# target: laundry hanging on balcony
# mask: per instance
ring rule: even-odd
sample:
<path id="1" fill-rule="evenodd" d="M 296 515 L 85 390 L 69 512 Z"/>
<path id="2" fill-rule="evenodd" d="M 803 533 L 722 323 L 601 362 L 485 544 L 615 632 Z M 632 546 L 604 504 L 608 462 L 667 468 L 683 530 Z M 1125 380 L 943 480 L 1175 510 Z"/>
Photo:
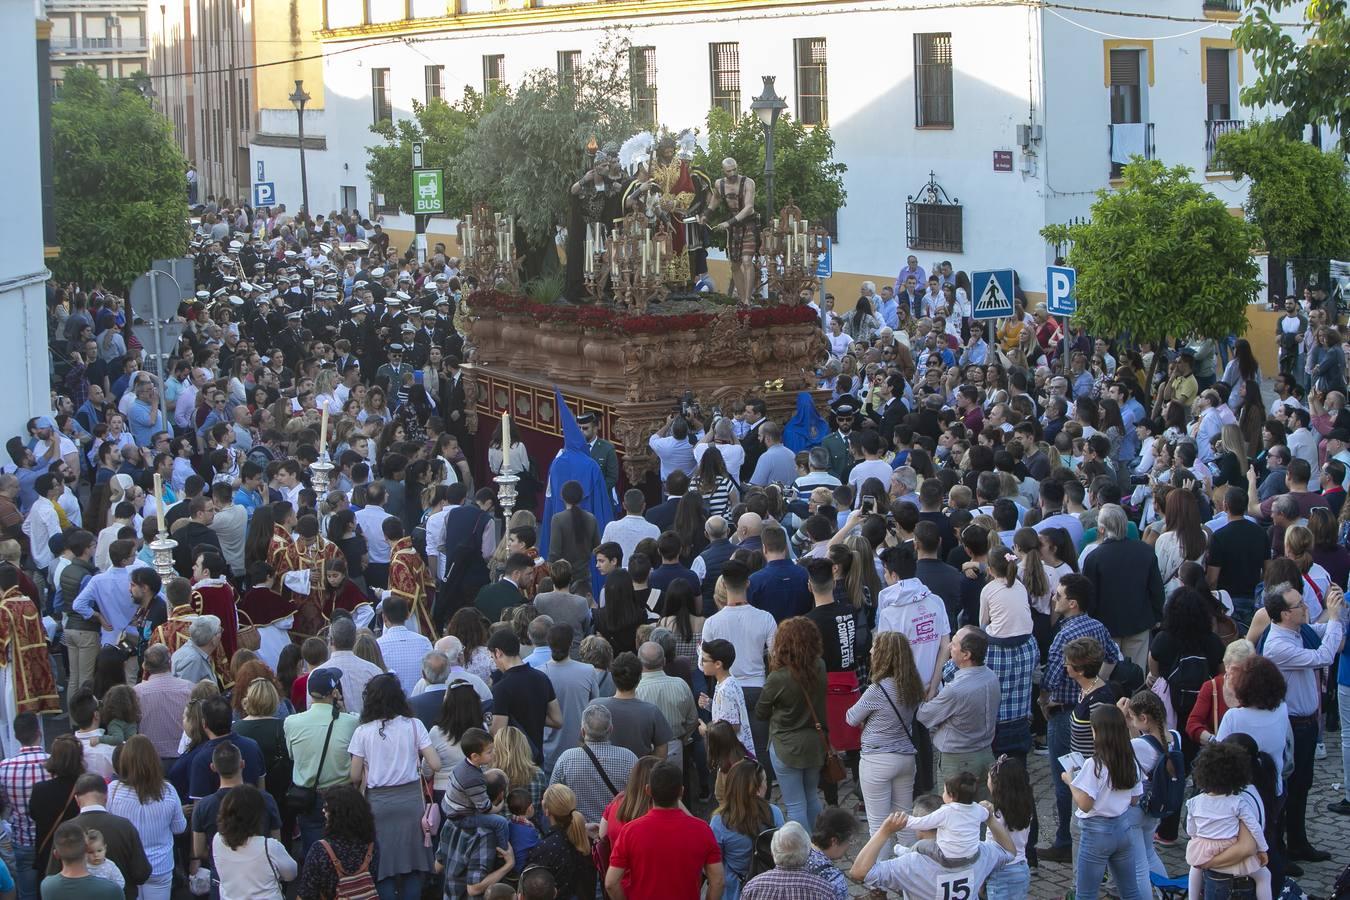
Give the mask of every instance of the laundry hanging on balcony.
<path id="1" fill-rule="evenodd" d="M 1147 157 L 1147 123 L 1118 123 L 1111 126 L 1111 139 L 1110 158 L 1113 163 L 1124 165 L 1130 162 L 1132 156 Z"/>

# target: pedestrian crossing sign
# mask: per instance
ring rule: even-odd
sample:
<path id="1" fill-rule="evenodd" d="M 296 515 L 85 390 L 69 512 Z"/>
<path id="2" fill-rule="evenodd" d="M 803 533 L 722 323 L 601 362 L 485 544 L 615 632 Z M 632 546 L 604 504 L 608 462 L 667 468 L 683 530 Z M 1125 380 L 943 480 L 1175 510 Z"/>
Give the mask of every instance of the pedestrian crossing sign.
<path id="1" fill-rule="evenodd" d="M 974 291 L 973 310 L 973 319 L 983 320 L 1007 317 L 1013 315 L 1013 269 L 974 272 L 972 276 L 972 286 Z"/>

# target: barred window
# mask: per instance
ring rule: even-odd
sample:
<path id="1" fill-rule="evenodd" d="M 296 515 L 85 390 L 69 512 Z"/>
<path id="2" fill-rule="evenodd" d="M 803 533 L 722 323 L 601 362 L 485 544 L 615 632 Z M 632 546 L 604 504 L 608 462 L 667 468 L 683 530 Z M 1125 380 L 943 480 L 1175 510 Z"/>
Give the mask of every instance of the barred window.
<path id="1" fill-rule="evenodd" d="M 952 127 L 954 123 L 952 68 L 953 64 L 951 34 L 947 33 L 914 34 L 915 62 L 916 127 Z"/>
<path id="2" fill-rule="evenodd" d="M 739 49 L 739 44 L 735 42 L 709 44 L 711 93 L 711 107 L 722 109 L 734 117 L 738 117 L 741 112 L 741 99 Z"/>

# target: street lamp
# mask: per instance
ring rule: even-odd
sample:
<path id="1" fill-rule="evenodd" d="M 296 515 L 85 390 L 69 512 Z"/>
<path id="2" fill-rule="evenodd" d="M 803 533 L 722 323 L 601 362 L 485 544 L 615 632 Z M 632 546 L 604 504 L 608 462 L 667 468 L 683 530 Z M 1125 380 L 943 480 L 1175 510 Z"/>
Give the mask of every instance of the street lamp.
<path id="1" fill-rule="evenodd" d="M 764 174 L 766 182 L 765 189 L 767 208 L 766 221 L 771 221 L 774 214 L 774 190 L 773 186 L 774 168 L 774 130 L 779 116 L 788 107 L 785 99 L 777 95 L 774 88 L 775 76 L 762 76 L 763 88 L 761 94 L 753 99 L 750 108 L 756 115 L 764 128 L 766 141 Z"/>
<path id="2" fill-rule="evenodd" d="M 302 204 L 306 214 L 309 213 L 306 166 L 304 140 L 303 115 L 305 104 L 312 98 L 303 90 L 303 81 L 298 78 L 295 82 L 295 90 L 288 98 L 297 109 L 298 138 L 302 195 Z"/>

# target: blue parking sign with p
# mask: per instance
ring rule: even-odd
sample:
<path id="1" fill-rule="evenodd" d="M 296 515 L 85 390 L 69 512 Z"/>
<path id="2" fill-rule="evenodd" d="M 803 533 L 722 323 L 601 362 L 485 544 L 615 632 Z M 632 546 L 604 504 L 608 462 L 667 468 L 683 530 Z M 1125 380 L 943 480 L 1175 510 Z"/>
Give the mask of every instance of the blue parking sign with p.
<path id="1" fill-rule="evenodd" d="M 276 204 L 275 182 L 256 182 L 253 186 L 254 202 L 254 207 L 269 206 Z"/>
<path id="2" fill-rule="evenodd" d="M 1050 314 L 1060 316 L 1071 316 L 1077 313 L 1077 300 L 1075 292 L 1076 280 L 1076 270 L 1070 267 L 1056 266 L 1047 266 L 1047 310 Z"/>

